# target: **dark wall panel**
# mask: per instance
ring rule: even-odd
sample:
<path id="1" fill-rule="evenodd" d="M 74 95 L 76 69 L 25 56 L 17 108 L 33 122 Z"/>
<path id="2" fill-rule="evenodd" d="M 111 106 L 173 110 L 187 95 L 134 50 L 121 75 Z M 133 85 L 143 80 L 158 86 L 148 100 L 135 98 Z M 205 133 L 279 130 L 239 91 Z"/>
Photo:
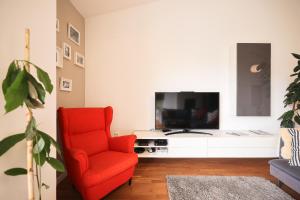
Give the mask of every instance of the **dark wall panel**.
<path id="1" fill-rule="evenodd" d="M 267 43 L 238 43 L 237 46 L 237 116 L 270 116 L 271 112 L 271 105 L 270 101 L 271 89 L 271 44 Z"/>

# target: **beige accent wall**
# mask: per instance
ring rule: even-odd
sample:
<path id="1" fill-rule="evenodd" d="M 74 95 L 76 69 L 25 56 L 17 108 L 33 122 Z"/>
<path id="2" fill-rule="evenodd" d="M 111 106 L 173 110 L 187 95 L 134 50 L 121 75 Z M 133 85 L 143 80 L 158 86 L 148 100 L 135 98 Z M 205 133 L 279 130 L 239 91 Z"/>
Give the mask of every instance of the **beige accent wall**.
<path id="1" fill-rule="evenodd" d="M 71 60 L 63 59 L 63 68 L 56 68 L 57 82 L 57 107 L 83 107 L 85 103 L 85 69 L 78 66 L 74 64 L 75 52 L 85 55 L 85 20 L 76 9 L 69 0 L 57 0 L 57 17 L 59 20 L 59 32 L 57 32 L 57 38 L 56 42 L 57 46 L 63 48 L 63 43 L 65 42 L 71 46 L 72 50 L 72 56 Z M 77 28 L 76 29 L 80 31 L 80 47 L 68 38 L 68 23 L 70 23 Z M 71 92 L 61 91 L 59 87 L 59 82 L 61 77 L 72 79 L 72 84 L 73 84 Z"/>
<path id="2" fill-rule="evenodd" d="M 24 1 L 16 0 L 0 0 L 0 22 L 1 26 L 0 43 L 0 82 L 2 82 L 6 75 L 9 63 L 14 59 L 24 59 L 25 27 L 31 28 L 31 61 L 47 71 L 54 85 L 56 80 L 55 71 L 55 36 L 56 2 L 52 0 L 28 0 Z M 26 142 L 22 141 L 16 145 L 5 154 L 0 157 L 0 200 L 23 200 L 27 199 L 27 180 L 26 176 L 20 176 L 14 177 L 6 176 L 3 172 L 7 169 L 15 167 L 26 167 Z M 25 108 L 19 108 L 5 115 L 4 104 L 5 104 L 3 95 L 1 90 L 0 95 L 0 140 L 14 133 L 19 133 L 24 132 L 26 125 Z M 45 108 L 43 109 L 34 110 L 34 115 L 37 121 L 39 129 L 43 130 L 56 139 L 56 90 L 54 89 L 51 95 L 47 94 Z M 42 181 L 51 187 L 47 190 L 43 189 L 43 199 L 48 200 L 56 200 L 56 185 L 55 170 L 46 163 L 42 169 Z M 55 157 L 54 148 L 51 156 Z"/>

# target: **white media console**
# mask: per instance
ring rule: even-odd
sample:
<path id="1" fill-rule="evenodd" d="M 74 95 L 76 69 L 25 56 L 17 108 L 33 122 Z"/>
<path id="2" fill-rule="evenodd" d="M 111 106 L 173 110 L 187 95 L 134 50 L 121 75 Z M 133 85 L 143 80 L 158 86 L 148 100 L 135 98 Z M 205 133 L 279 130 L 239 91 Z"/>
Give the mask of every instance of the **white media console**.
<path id="1" fill-rule="evenodd" d="M 253 131 L 233 131 L 211 130 L 201 130 L 204 132 L 210 133 L 213 135 L 185 134 L 180 134 L 165 136 L 165 133 L 158 131 L 134 131 L 134 133 L 137 137 L 137 141 L 134 148 L 145 148 L 145 152 L 138 154 L 139 157 L 144 158 L 249 158 L 278 157 L 279 149 L 279 143 L 280 139 L 278 134 L 272 134 L 264 132 Z M 158 140 L 165 140 L 168 142 L 162 146 L 158 146 L 154 142 Z M 151 153 L 147 151 L 149 148 L 153 148 L 155 152 Z M 141 145 L 141 140 L 145 143 L 146 141 L 146 144 Z"/>

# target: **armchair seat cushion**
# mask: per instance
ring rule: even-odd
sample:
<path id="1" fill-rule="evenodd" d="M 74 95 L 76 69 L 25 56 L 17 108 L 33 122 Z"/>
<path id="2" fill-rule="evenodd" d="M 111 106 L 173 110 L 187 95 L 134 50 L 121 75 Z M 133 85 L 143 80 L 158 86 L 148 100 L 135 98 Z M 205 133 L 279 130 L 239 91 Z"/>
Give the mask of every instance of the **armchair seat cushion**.
<path id="1" fill-rule="evenodd" d="M 275 160 L 270 160 L 269 163 L 271 166 L 275 167 L 280 170 L 285 172 L 287 174 L 300 181 L 300 167 L 294 166 L 290 166 L 288 161 L 290 160 L 284 159 L 273 159 Z"/>
<path id="2" fill-rule="evenodd" d="M 106 151 L 89 157 L 89 168 L 85 174 L 83 176 L 83 185 L 86 187 L 91 187 L 109 179 L 121 173 L 130 168 L 135 167 L 138 161 L 137 155 L 134 153 L 127 153 L 112 151 Z"/>

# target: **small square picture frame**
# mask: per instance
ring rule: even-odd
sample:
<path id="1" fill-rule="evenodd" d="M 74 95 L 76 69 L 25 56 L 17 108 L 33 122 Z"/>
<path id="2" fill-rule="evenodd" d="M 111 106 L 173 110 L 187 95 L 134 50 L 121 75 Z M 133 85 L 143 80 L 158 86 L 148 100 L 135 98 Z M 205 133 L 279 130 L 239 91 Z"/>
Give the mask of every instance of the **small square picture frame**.
<path id="1" fill-rule="evenodd" d="M 62 91 L 71 92 L 72 90 L 72 81 L 71 79 L 67 79 L 62 77 L 60 79 L 60 90 Z"/>
<path id="2" fill-rule="evenodd" d="M 63 43 L 63 57 L 69 60 L 73 59 L 72 58 L 72 49 L 70 45 L 66 43 Z"/>
<path id="3" fill-rule="evenodd" d="M 80 46 L 80 33 L 78 29 L 73 25 L 70 22 L 68 25 L 68 38 L 73 42 L 79 46 Z"/>
<path id="4" fill-rule="evenodd" d="M 56 67 L 61 68 L 63 68 L 63 55 L 62 48 L 58 47 L 56 47 Z"/>
<path id="5" fill-rule="evenodd" d="M 84 68 L 85 66 L 85 57 L 81 54 L 77 52 L 75 52 L 74 60 L 74 64 L 80 67 Z"/>

